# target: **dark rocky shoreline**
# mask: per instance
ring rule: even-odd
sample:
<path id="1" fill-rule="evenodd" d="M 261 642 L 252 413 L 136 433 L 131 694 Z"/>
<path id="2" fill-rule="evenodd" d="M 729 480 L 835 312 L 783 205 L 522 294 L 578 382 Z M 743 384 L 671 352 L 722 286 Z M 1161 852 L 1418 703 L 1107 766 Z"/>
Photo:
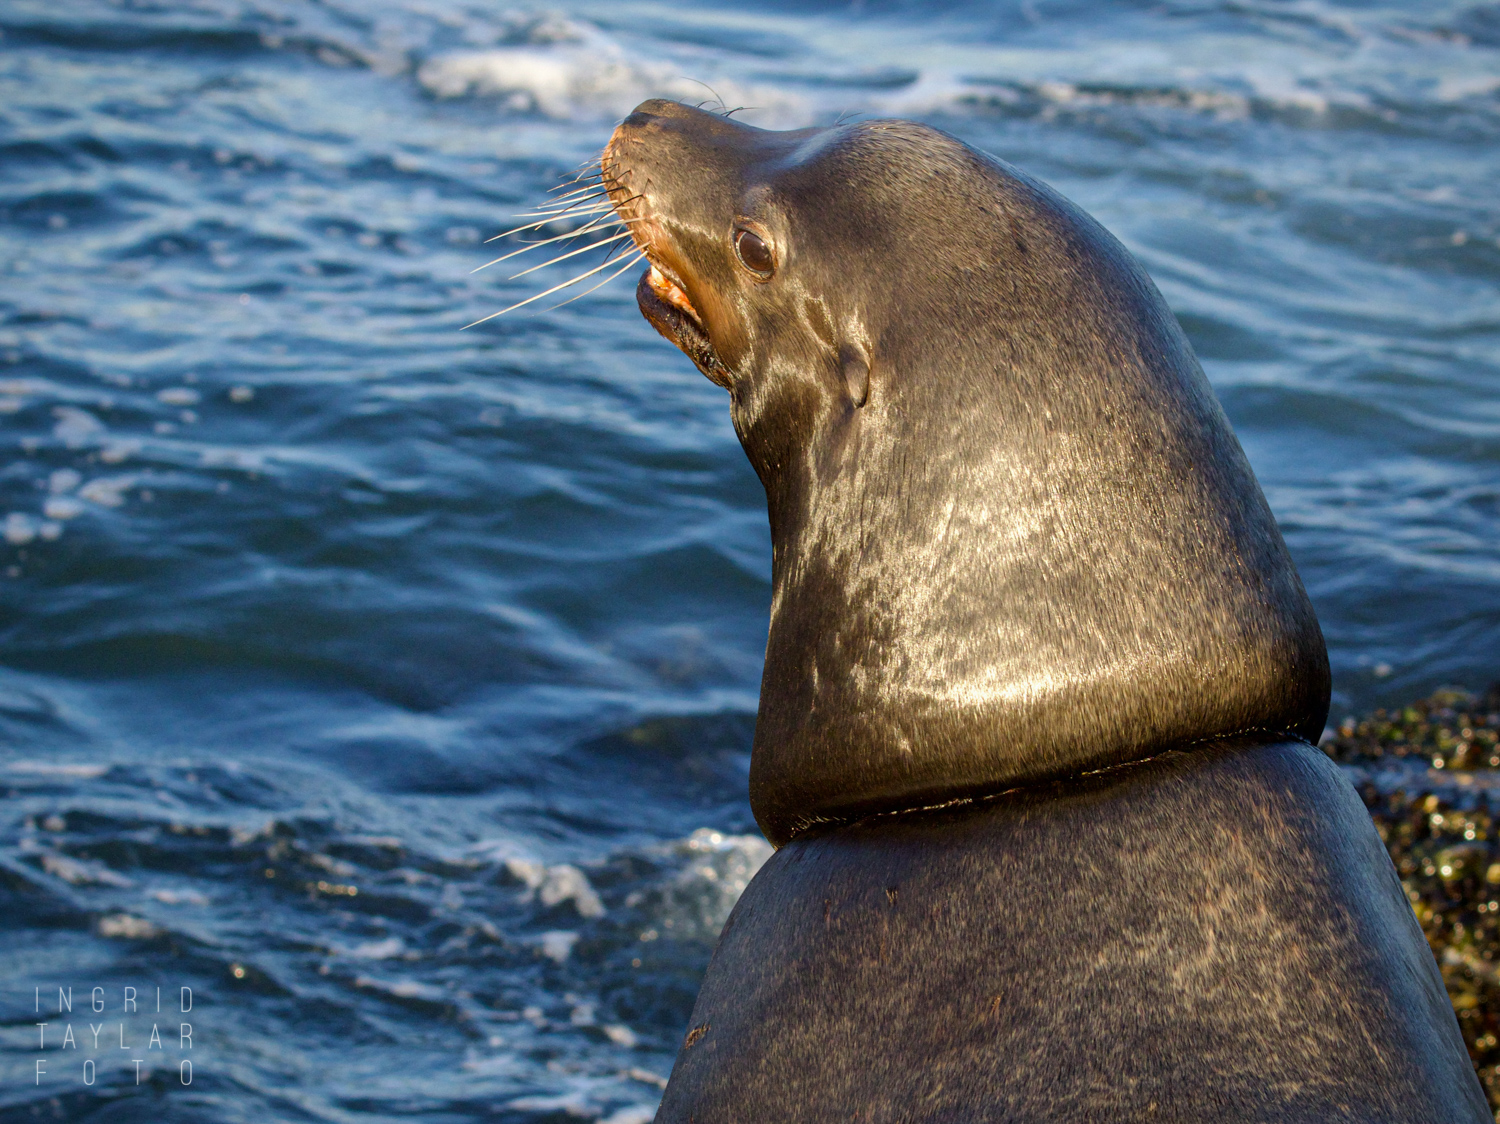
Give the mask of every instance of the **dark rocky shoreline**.
<path id="1" fill-rule="evenodd" d="M 1347 720 L 1323 739 L 1322 748 L 1333 760 L 1347 767 L 1385 843 L 1441 971 L 1471 1057 L 1491 1105 L 1500 1121 L 1500 826 L 1500 684 L 1477 696 L 1461 689 L 1442 689 L 1397 711 L 1377 710 L 1362 720 Z"/>

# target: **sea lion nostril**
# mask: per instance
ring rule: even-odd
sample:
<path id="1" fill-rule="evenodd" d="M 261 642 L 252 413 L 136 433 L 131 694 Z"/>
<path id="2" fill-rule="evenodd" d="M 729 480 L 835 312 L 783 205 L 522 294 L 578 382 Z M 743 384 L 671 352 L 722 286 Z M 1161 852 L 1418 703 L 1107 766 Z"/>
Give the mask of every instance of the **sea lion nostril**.
<path id="1" fill-rule="evenodd" d="M 653 98 L 639 104 L 626 119 L 626 123 L 646 123 L 653 119 L 689 117 L 701 112 L 681 103 L 667 99 Z"/>

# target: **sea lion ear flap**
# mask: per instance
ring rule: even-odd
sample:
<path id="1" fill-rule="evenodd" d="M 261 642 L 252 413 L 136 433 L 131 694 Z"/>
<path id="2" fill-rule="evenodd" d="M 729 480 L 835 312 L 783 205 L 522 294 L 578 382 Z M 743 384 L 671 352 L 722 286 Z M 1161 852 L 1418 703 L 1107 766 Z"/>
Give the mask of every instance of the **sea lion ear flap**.
<path id="1" fill-rule="evenodd" d="M 869 362 L 862 349 L 852 345 L 847 345 L 840 349 L 840 358 L 842 374 L 846 388 L 855 408 L 863 407 L 868 399 L 869 389 L 870 367 Z"/>

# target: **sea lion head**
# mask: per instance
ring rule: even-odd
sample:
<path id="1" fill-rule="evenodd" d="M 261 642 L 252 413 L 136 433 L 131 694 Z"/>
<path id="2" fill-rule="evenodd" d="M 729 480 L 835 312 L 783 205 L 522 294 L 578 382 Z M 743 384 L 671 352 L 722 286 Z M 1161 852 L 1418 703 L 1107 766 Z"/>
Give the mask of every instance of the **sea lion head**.
<path id="1" fill-rule="evenodd" d="M 637 289 L 643 314 L 730 395 L 733 424 L 767 494 L 773 545 L 771 620 L 751 771 L 751 808 L 774 844 L 818 824 L 951 801 L 1107 767 L 1230 735 L 1319 736 L 1330 696 L 1326 650 L 1315 616 L 1254 476 L 1173 314 L 1130 254 L 1093 219 L 1038 181 L 936 129 L 889 119 L 778 133 L 668 101 L 646 101 L 618 127 L 601 161 L 612 200 L 652 264 Z"/>

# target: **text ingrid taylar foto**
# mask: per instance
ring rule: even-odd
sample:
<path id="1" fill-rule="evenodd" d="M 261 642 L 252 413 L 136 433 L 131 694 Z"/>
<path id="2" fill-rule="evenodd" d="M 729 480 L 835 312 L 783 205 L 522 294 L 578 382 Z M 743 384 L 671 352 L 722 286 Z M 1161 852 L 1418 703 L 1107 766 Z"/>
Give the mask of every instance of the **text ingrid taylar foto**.
<path id="1" fill-rule="evenodd" d="M 175 1069 L 177 1082 L 185 1086 L 193 1082 L 193 1025 L 186 1017 L 194 1007 L 191 987 L 93 987 L 86 998 L 79 996 L 79 1010 L 75 1016 L 73 986 L 58 986 L 55 1005 L 42 997 L 43 987 L 35 987 L 36 1034 L 35 1084 L 66 1082 L 94 1086 L 101 1071 L 118 1070 L 137 1085 L 161 1071 Z"/>

